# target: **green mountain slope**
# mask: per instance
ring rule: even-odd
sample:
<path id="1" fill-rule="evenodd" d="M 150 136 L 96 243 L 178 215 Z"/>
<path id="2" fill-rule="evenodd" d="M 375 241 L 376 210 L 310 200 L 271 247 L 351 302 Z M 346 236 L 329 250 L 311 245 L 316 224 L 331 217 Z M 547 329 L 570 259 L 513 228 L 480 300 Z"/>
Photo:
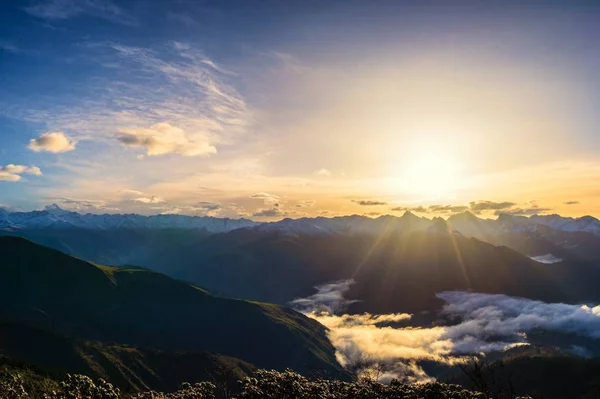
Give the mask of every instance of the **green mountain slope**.
<path id="1" fill-rule="evenodd" d="M 0 356 L 4 356 L 4 363 L 10 364 L 10 359 L 33 365 L 55 378 L 64 378 L 65 373 L 75 373 L 87 375 L 94 379 L 103 378 L 125 391 L 149 390 L 174 391 L 184 382 L 194 382 L 212 380 L 219 368 L 230 370 L 235 377 L 231 379 L 239 379 L 253 370 L 253 366 L 238 359 L 205 352 L 167 352 L 116 345 L 109 345 L 98 342 L 71 338 L 24 325 L 0 321 Z"/>
<path id="2" fill-rule="evenodd" d="M 209 351 L 241 359 L 260 367 L 282 369 L 287 367 L 304 372 L 319 372 L 338 373 L 342 372 L 335 359 L 334 349 L 328 340 L 323 326 L 294 311 L 275 305 L 217 297 L 199 288 L 157 273 L 138 268 L 117 268 L 97 266 L 19 238 L 0 236 L 0 318 L 22 323 L 78 338 L 170 351 Z"/>

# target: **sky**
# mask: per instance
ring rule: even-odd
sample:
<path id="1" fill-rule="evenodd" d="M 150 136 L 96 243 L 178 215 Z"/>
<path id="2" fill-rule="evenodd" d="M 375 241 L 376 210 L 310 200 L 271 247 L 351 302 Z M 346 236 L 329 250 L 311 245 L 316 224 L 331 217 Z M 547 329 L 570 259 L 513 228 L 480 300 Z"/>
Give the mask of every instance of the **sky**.
<path id="1" fill-rule="evenodd" d="M 219 1 L 16 0 L 0 2 L 0 206 L 16 210 L 40 209 L 53 202 L 66 209 L 96 213 L 174 213 L 273 220 L 287 217 L 401 214 L 406 211 L 445 217 L 465 209 L 489 218 L 503 212 L 522 215 L 557 213 L 569 216 L 600 215 L 600 7 L 593 2 L 529 1 L 285 1 L 269 0 Z"/>

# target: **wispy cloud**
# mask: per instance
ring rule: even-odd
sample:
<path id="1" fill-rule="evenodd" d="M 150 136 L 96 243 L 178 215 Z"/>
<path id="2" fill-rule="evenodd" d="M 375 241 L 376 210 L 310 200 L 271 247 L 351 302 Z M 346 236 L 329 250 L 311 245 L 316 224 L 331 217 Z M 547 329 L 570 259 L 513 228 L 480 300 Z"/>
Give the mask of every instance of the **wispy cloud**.
<path id="1" fill-rule="evenodd" d="M 272 208 L 270 209 L 264 209 L 256 212 L 251 215 L 254 217 L 264 217 L 268 218 L 281 216 L 282 215 L 282 211 L 278 208 Z"/>
<path id="2" fill-rule="evenodd" d="M 259 199 L 263 200 L 266 205 L 271 205 L 278 204 L 281 198 L 277 195 L 265 192 L 260 192 L 250 195 L 250 198 L 255 199 Z"/>
<path id="3" fill-rule="evenodd" d="M 387 205 L 387 202 L 371 200 L 352 200 L 352 202 L 362 206 L 378 206 Z"/>
<path id="4" fill-rule="evenodd" d="M 316 203 L 316 201 L 312 200 L 302 200 L 304 201 L 300 201 L 294 206 L 297 208 L 308 208 L 313 207 Z"/>
<path id="5" fill-rule="evenodd" d="M 500 210 L 495 211 L 494 214 L 498 216 L 503 214 L 519 216 L 528 216 L 538 214 L 542 214 L 547 213 L 553 210 L 550 208 L 539 207 L 539 206 L 535 204 L 529 207 L 519 207 Z"/>
<path id="6" fill-rule="evenodd" d="M 290 304 L 303 313 L 320 313 L 325 312 L 329 314 L 334 314 L 347 310 L 348 306 L 358 301 L 345 299 L 345 295 L 355 281 L 349 279 L 340 281 L 315 287 L 318 292 L 306 298 L 297 298 Z"/>
<path id="7" fill-rule="evenodd" d="M 470 202 L 470 209 L 475 212 L 487 211 L 492 210 L 502 210 L 510 208 L 518 204 L 506 201 L 502 202 L 486 201 L 476 201 Z"/>
<path id="8" fill-rule="evenodd" d="M 315 172 L 316 175 L 326 177 L 330 177 L 332 176 L 332 172 L 327 169 L 323 168 L 318 170 Z"/>
<path id="9" fill-rule="evenodd" d="M 226 81 L 233 75 L 195 47 L 173 42 L 155 49 L 127 46 L 116 43 L 90 43 L 79 46 L 82 52 L 79 58 L 94 61 L 107 69 L 108 74 L 100 74 L 85 84 L 89 94 L 80 95 L 71 102 L 68 95 L 62 96 L 61 101 L 39 106 L 28 104 L 5 104 L 3 114 L 33 122 L 45 124 L 51 129 L 68 133 L 75 140 L 83 139 L 109 144 L 115 133 L 138 137 L 138 133 L 155 138 L 159 135 L 146 130 L 168 125 L 181 131 L 188 143 L 197 143 L 193 152 L 213 152 L 211 146 L 232 144 L 247 132 L 252 123 L 252 114 L 243 97 Z M 137 141 L 125 138 L 125 142 Z M 204 148 L 198 151 L 198 145 Z M 180 136 L 176 141 L 183 141 Z"/>
<path id="10" fill-rule="evenodd" d="M 227 84 L 225 80 L 230 73 L 200 51 L 194 49 L 190 46 L 179 42 L 173 42 L 171 46 L 170 57 L 168 53 L 161 57 L 156 52 L 146 49 L 115 44 L 109 45 L 121 57 L 138 65 L 144 73 L 157 74 L 163 78 L 170 84 L 177 85 L 180 90 L 177 94 L 185 93 L 196 100 L 203 100 L 194 104 L 198 112 L 191 112 L 190 116 L 196 115 L 209 130 L 223 131 L 226 126 L 230 131 L 235 127 L 238 131 L 246 127 L 249 122 L 250 115 L 248 107 L 244 99 L 232 86 Z"/>
<path id="11" fill-rule="evenodd" d="M 551 208 L 542 208 L 533 201 L 528 202 L 521 207 L 516 203 L 507 201 L 497 202 L 487 201 L 473 201 L 466 205 L 433 205 L 425 206 L 421 205 L 417 206 L 399 206 L 389 209 L 397 212 L 404 211 L 408 211 L 420 213 L 446 214 L 447 215 L 470 211 L 476 214 L 493 211 L 496 216 L 503 214 L 518 215 L 530 215 L 550 212 Z"/>
<path id="12" fill-rule="evenodd" d="M 126 189 L 113 193 L 111 200 L 95 199 L 87 198 L 83 199 L 79 198 L 46 196 L 44 200 L 49 202 L 58 204 L 65 209 L 73 211 L 97 213 L 100 212 L 132 212 L 143 214 L 176 214 L 183 213 L 188 215 L 203 216 L 217 216 L 223 207 L 218 203 L 203 201 L 192 204 L 177 203 L 143 191 L 130 189 Z"/>
<path id="13" fill-rule="evenodd" d="M 398 212 L 403 211 L 407 211 L 421 213 L 428 213 L 451 214 L 463 212 L 469 210 L 469 206 L 457 205 L 431 205 L 429 206 L 417 206 L 413 207 L 401 206 L 391 208 L 391 211 L 395 211 Z"/>
<path id="14" fill-rule="evenodd" d="M 463 212 L 469 209 L 469 207 L 467 206 L 455 205 L 432 205 L 429 207 L 429 211 L 435 213 L 458 213 Z"/>
<path id="15" fill-rule="evenodd" d="M 428 208 L 426 207 L 421 206 L 413 207 L 409 207 L 397 206 L 399 207 L 394 207 L 390 209 L 391 211 L 400 212 L 407 212 L 405 211 L 413 212 L 424 213 L 428 212 Z"/>
<path id="16" fill-rule="evenodd" d="M 65 208 L 72 211 L 99 211 L 97 210 L 106 211 L 117 211 L 120 209 L 108 206 L 107 202 L 102 200 L 78 199 L 69 198 L 65 197 L 45 197 L 44 199 L 60 205 Z"/>
<path id="17" fill-rule="evenodd" d="M 129 25 L 137 25 L 137 19 L 129 13 L 109 0 L 46 0 L 25 8 L 25 11 L 36 17 L 47 20 L 59 20 L 73 18 L 85 15 L 104 19 L 114 23 Z"/>
<path id="18" fill-rule="evenodd" d="M 146 204 L 158 204 L 165 203 L 165 200 L 161 198 L 153 196 L 151 197 L 143 197 L 135 198 L 134 201 L 139 202 Z"/>
<path id="19" fill-rule="evenodd" d="M 20 50 L 13 42 L 0 39 L 0 50 L 7 52 L 13 52 L 11 53 L 19 52 Z"/>
<path id="20" fill-rule="evenodd" d="M 203 209 L 207 211 L 215 211 L 221 209 L 221 205 L 217 203 L 209 202 L 202 201 L 195 204 L 196 208 Z"/>

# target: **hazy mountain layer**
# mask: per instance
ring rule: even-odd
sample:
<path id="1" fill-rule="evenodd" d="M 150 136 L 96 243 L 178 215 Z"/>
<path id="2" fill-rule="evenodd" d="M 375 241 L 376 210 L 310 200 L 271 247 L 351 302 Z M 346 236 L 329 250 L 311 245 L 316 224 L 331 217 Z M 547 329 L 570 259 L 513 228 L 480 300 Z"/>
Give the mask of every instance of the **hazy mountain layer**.
<path id="1" fill-rule="evenodd" d="M 0 209 L 0 228 L 9 229 L 34 229 L 47 228 L 51 229 L 72 228 L 80 228 L 96 230 L 121 228 L 130 229 L 137 229 L 144 228 L 153 229 L 176 228 L 205 230 L 211 232 L 221 232 L 243 227 L 251 226 L 256 223 L 247 219 L 238 219 L 218 218 L 202 216 L 170 215 L 158 215 L 146 216 L 134 214 L 82 214 L 65 210 L 54 204 L 46 207 L 43 211 L 21 212 L 10 212 Z"/>
<path id="2" fill-rule="evenodd" d="M 563 262 L 550 265 L 537 262 L 522 254 L 505 247 L 497 247 L 485 242 L 446 231 L 396 232 L 378 235 L 336 235 L 318 236 L 306 235 L 292 236 L 275 231 L 269 232 L 242 229 L 223 234 L 213 235 L 201 241 L 193 248 L 174 259 L 170 273 L 180 278 L 200 284 L 210 289 L 232 295 L 282 303 L 314 293 L 313 286 L 350 278 L 356 282 L 348 293 L 349 299 L 358 301 L 349 308 L 354 312 L 365 311 L 377 313 L 402 312 L 417 312 L 436 308 L 440 303 L 435 294 L 442 291 L 455 290 L 506 294 L 553 302 L 568 302 L 594 300 L 600 298 L 595 283 L 600 277 L 600 270 L 592 264 Z"/>

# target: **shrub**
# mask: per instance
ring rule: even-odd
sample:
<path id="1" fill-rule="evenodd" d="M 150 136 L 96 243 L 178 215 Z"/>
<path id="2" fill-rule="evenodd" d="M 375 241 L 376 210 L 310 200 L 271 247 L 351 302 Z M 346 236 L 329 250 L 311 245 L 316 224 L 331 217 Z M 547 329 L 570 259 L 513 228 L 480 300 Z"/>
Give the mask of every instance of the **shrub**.
<path id="1" fill-rule="evenodd" d="M 243 378 L 240 382 L 240 391 L 236 399 L 485 399 L 484 394 L 467 390 L 460 386 L 438 383 L 416 384 L 408 384 L 395 380 L 386 385 L 370 380 L 343 381 L 322 379 L 311 379 L 289 370 L 281 372 L 272 370 L 258 370 L 254 375 Z M 41 395 L 39 391 L 32 395 L 27 391 L 23 376 L 17 372 L 7 373 L 0 373 L 0 398 L 5 399 L 156 399 L 215 399 L 218 391 L 215 384 L 206 382 L 192 384 L 184 383 L 176 392 L 166 393 L 151 391 L 133 394 L 123 394 L 111 384 L 101 379 L 95 382 L 87 376 L 71 374 L 54 389 L 49 389 Z"/>

